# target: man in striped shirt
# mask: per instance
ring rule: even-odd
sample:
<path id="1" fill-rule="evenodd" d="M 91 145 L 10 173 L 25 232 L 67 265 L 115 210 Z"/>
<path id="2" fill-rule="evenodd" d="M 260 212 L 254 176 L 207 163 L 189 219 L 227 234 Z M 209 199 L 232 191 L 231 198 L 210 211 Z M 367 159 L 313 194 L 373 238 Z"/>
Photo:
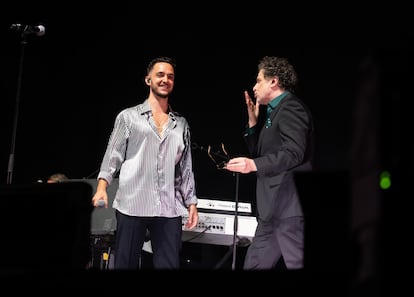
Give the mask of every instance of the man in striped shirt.
<path id="1" fill-rule="evenodd" d="M 168 57 L 157 57 L 148 64 L 145 82 L 149 89 L 149 97 L 139 104 L 125 109 L 118 114 L 101 164 L 96 192 L 92 199 L 93 206 L 98 206 L 103 201 L 108 208 L 108 197 L 106 189 L 111 183 L 115 175 L 119 172 L 119 184 L 112 207 L 116 210 L 117 228 L 115 238 L 115 259 L 114 268 L 126 270 L 139 268 L 139 261 L 147 229 L 149 230 L 153 255 L 153 269 L 179 269 L 182 239 L 182 216 L 188 217 L 185 228 L 194 228 L 198 222 L 197 199 L 192 164 L 190 130 L 188 123 L 183 116 L 172 110 L 168 100 L 174 86 L 175 76 L 175 61 Z"/>

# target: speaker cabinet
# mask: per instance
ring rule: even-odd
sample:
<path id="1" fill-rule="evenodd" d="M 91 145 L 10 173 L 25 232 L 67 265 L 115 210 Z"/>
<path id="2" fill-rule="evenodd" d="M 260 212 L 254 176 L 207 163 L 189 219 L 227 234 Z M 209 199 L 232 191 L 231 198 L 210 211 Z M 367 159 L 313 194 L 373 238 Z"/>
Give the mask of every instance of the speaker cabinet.
<path id="1" fill-rule="evenodd" d="M 0 251 L 0 275 L 11 275 L 36 272 L 51 272 L 78 269 L 85 269 L 90 259 L 90 240 L 91 218 L 93 207 L 91 203 L 92 188 L 87 182 L 74 182 L 70 183 L 11 185 L 0 186 L 0 227 L 2 225 Z"/>

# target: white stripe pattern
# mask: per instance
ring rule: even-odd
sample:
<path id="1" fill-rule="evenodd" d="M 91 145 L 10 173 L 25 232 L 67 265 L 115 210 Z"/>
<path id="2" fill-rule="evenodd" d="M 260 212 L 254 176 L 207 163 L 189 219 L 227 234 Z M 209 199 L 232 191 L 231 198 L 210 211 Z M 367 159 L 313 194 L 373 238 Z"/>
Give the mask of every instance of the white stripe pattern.
<path id="1" fill-rule="evenodd" d="M 119 186 L 112 207 L 127 215 L 151 217 L 155 216 L 168 217 L 174 217 L 188 215 L 187 208 L 188 204 L 196 204 L 197 200 L 195 188 L 195 183 L 192 165 L 190 129 L 187 120 L 170 108 L 168 123 L 161 137 L 157 132 L 157 128 L 152 118 L 150 107 L 146 99 L 142 104 L 125 109 L 118 114 L 105 152 L 98 177 L 106 180 L 110 184 L 119 170 Z"/>

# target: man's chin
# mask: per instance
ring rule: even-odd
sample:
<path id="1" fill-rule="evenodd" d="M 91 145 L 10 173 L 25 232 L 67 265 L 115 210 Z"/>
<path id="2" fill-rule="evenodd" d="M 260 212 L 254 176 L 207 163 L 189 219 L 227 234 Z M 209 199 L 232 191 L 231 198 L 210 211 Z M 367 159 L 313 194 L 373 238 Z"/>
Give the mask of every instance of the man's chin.
<path id="1" fill-rule="evenodd" d="M 161 93 L 157 92 L 156 95 L 156 96 L 160 98 L 167 99 L 169 97 L 170 93 L 165 92 L 167 93 Z"/>

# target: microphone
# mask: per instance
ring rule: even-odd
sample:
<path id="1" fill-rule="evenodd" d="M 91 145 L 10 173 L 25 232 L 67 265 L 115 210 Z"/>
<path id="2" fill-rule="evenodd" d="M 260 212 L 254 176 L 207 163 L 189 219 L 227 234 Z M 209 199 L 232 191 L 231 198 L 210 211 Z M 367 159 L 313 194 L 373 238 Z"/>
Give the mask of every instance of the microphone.
<path id="1" fill-rule="evenodd" d="M 100 208 L 103 208 L 105 205 L 105 201 L 101 199 L 101 200 L 98 201 L 96 206 Z"/>
<path id="2" fill-rule="evenodd" d="M 16 24 L 12 24 L 10 27 L 10 29 L 15 30 L 13 31 L 21 32 L 24 34 L 34 34 L 37 36 L 43 36 L 45 33 L 45 27 L 42 25 L 36 25 L 34 26 L 30 25 Z"/>

